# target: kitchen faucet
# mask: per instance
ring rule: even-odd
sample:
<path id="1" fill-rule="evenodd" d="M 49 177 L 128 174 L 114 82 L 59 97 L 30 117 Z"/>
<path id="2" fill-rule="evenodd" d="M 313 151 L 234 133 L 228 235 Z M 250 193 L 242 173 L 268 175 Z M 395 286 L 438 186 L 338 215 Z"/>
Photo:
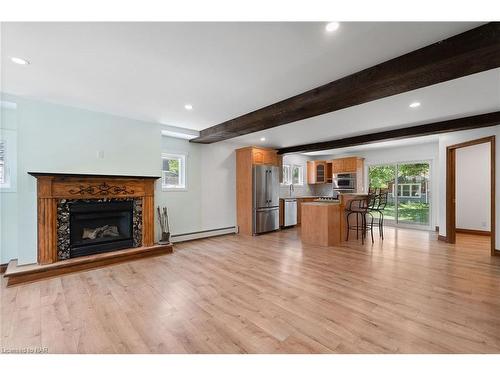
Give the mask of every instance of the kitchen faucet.
<path id="1" fill-rule="evenodd" d="M 294 187 L 293 183 L 289 185 L 289 193 L 290 197 L 292 196 L 292 192 L 294 192 Z"/>

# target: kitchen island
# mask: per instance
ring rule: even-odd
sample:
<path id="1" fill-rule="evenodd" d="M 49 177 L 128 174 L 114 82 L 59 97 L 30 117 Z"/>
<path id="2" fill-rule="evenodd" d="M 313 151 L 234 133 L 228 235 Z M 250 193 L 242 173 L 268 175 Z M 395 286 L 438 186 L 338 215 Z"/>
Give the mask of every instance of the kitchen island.
<path id="1" fill-rule="evenodd" d="M 339 201 L 325 202 L 318 201 L 302 203 L 301 238 L 303 242 L 323 246 L 333 246 L 338 245 L 346 239 L 347 222 L 346 221 L 345 208 L 351 200 L 355 199 L 366 198 L 368 194 L 353 193 L 341 194 Z"/>

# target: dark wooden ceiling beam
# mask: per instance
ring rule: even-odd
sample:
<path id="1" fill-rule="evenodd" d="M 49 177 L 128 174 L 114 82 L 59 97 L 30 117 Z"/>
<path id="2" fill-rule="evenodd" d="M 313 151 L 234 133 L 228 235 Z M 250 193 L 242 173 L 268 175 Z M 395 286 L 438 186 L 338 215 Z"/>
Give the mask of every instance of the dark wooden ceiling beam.
<path id="1" fill-rule="evenodd" d="M 283 148 L 278 150 L 278 154 L 319 151 L 362 145 L 384 141 L 395 140 L 421 136 L 440 134 L 450 132 L 481 128 L 500 125 L 500 111 L 478 115 L 414 126 L 372 133 L 351 137 L 321 142 Z"/>
<path id="2" fill-rule="evenodd" d="M 382 98 L 398 94 L 495 68 L 500 67 L 500 23 L 494 22 L 473 29 L 361 71 L 287 99 L 203 130 L 199 137 L 190 141 L 198 143 L 212 143 L 267 129 Z"/>

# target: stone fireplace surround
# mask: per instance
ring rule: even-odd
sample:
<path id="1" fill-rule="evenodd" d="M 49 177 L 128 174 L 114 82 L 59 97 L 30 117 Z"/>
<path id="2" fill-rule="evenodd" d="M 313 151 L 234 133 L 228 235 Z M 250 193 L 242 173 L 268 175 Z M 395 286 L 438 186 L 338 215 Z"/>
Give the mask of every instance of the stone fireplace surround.
<path id="1" fill-rule="evenodd" d="M 99 199 L 62 199 L 58 200 L 57 205 L 57 250 L 58 260 L 64 260 L 70 258 L 71 227 L 70 222 L 70 209 L 73 204 L 83 202 L 90 202 L 88 203 L 98 202 L 133 201 L 133 207 L 132 229 L 133 237 L 133 248 L 140 247 L 142 244 L 142 199 L 138 198 L 101 198 Z"/>

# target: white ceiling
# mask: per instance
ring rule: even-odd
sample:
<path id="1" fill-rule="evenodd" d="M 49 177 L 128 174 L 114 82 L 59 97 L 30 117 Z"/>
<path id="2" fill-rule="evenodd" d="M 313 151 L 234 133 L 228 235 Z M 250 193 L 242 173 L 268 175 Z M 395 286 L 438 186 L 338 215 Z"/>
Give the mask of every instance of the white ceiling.
<path id="1" fill-rule="evenodd" d="M 2 91 L 9 93 L 154 122 L 199 130 L 246 113 L 477 26 L 480 23 L 342 23 L 337 33 L 329 34 L 324 31 L 325 23 L 287 22 L 279 23 L 2 23 Z M 268 145 L 287 146 L 362 132 L 369 127 L 390 127 L 431 118 L 453 116 L 460 113 L 479 112 L 498 106 L 498 70 L 463 79 L 463 83 L 452 83 L 384 99 L 273 129 L 260 135 L 252 134 L 236 139 L 241 143 L 252 144 L 262 136 L 266 136 Z M 14 65 L 8 58 L 12 56 L 23 57 L 32 63 L 27 66 Z M 409 112 L 406 104 L 413 99 L 423 101 L 419 111 Z M 192 103 L 193 111 L 185 111 L 184 103 Z"/>

